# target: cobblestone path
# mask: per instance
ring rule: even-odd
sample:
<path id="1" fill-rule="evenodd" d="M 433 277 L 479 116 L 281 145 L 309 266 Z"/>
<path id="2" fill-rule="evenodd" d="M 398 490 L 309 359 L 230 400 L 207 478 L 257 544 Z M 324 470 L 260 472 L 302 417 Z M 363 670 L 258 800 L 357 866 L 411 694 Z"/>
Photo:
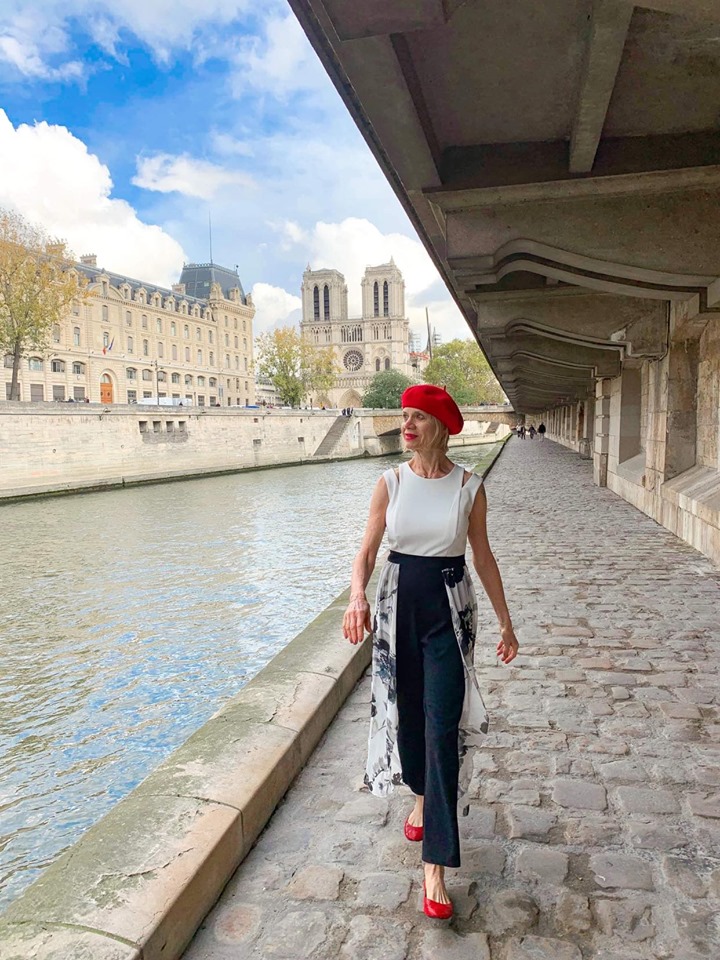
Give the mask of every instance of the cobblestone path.
<path id="1" fill-rule="evenodd" d="M 471 813 L 461 823 L 463 867 L 448 874 L 457 915 L 449 924 L 424 918 L 420 901 L 420 849 L 402 838 L 402 824 L 411 804 L 407 794 L 380 801 L 361 789 L 369 695 L 367 679 L 358 687 L 185 954 L 185 960 L 254 960 L 262 958 L 368 960 L 691 960 L 720 958 L 720 770 L 718 572 L 698 553 L 607 490 L 593 486 L 590 464 L 552 442 L 511 440 L 488 480 L 491 535 L 523 649 L 511 668 L 494 663 L 495 628 L 488 602 L 481 598 L 481 629 L 476 661 L 491 716 L 491 733 L 477 759 Z"/>

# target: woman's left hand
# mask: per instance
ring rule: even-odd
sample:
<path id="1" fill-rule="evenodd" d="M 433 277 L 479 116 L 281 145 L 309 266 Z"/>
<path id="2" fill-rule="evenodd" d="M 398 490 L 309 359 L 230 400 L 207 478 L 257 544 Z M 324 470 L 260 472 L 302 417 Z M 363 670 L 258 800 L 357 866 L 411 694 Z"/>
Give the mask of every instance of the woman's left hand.
<path id="1" fill-rule="evenodd" d="M 501 628 L 501 638 L 497 645 L 497 654 L 504 664 L 508 664 L 517 657 L 519 644 L 512 627 Z"/>

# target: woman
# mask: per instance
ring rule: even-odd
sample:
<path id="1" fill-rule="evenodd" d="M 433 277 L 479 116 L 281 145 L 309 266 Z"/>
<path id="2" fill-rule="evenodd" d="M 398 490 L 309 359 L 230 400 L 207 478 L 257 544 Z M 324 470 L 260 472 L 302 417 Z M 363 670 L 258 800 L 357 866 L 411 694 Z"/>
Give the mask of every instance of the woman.
<path id="1" fill-rule="evenodd" d="M 476 603 L 470 576 L 465 566 L 466 545 L 469 540 L 476 569 L 501 624 L 497 654 L 506 665 L 516 657 L 518 649 L 497 565 L 488 542 L 486 528 L 486 500 L 481 478 L 452 463 L 446 455 L 449 435 L 461 432 L 464 418 L 448 392 L 430 384 L 409 387 L 402 395 L 404 448 L 413 453 L 410 461 L 384 473 L 373 492 L 367 529 L 353 566 L 350 601 L 343 620 L 343 635 L 355 645 L 371 630 L 370 608 L 365 592 L 386 527 L 391 550 L 378 584 L 374 630 L 371 724 L 366 782 L 374 794 L 385 797 L 396 783 L 405 782 L 415 794 L 415 804 L 405 823 L 405 837 L 423 842 L 424 882 L 424 912 L 431 917 L 448 919 L 454 911 L 445 885 L 444 868 L 460 866 L 457 808 L 464 800 L 472 768 L 471 749 L 487 731 L 487 716 L 472 663 L 476 625 Z"/>

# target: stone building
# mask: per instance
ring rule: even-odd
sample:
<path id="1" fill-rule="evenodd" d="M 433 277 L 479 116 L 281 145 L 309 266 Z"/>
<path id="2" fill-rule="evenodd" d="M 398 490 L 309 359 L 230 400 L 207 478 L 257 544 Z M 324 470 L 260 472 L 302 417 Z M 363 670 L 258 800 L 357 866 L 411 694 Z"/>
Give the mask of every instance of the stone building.
<path id="1" fill-rule="evenodd" d="M 252 368 L 253 319 L 255 311 L 251 299 L 244 292 L 237 272 L 212 263 L 184 265 L 179 282 L 168 290 L 98 268 L 95 255 L 82 257 L 75 267 L 87 282 L 87 297 L 74 303 L 65 319 L 53 329 L 48 350 L 27 355 L 21 360 L 20 399 L 24 401 L 98 401 L 104 403 L 131 403 L 154 398 L 170 398 L 185 405 L 240 406 L 254 403 L 255 389 Z M 13 358 L 6 355 L 2 369 L 5 385 L 0 396 L 9 398 Z"/>
<path id="2" fill-rule="evenodd" d="M 392 259 L 389 263 L 366 268 L 362 283 L 362 315 L 358 318 L 348 318 L 348 292 L 344 276 L 335 269 L 311 270 L 309 265 L 303 276 L 301 331 L 320 347 L 333 346 L 341 372 L 335 385 L 325 397 L 313 397 L 313 403 L 328 402 L 332 407 L 360 406 L 362 397 L 377 372 L 394 369 L 410 377 L 414 374 L 409 351 L 409 322 L 405 314 L 405 284 L 401 273 Z"/>

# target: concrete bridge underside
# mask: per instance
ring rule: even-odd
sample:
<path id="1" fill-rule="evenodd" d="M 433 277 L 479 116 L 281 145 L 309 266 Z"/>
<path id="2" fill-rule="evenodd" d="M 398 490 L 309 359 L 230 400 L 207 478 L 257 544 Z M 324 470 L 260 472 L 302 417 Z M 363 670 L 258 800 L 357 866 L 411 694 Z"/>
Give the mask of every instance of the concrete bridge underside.
<path id="1" fill-rule="evenodd" d="M 713 0 L 549 0 L 540 4 L 532 0 L 401 0 L 390 5 L 379 0 L 289 0 L 293 9 L 442 275 L 517 412 L 545 419 L 555 437 L 573 447 L 588 439 L 594 451 L 596 481 L 607 485 L 720 561 L 720 518 L 707 498 L 686 495 L 678 515 L 661 486 L 697 466 L 718 473 L 718 429 L 720 277 L 720 4 Z"/>

